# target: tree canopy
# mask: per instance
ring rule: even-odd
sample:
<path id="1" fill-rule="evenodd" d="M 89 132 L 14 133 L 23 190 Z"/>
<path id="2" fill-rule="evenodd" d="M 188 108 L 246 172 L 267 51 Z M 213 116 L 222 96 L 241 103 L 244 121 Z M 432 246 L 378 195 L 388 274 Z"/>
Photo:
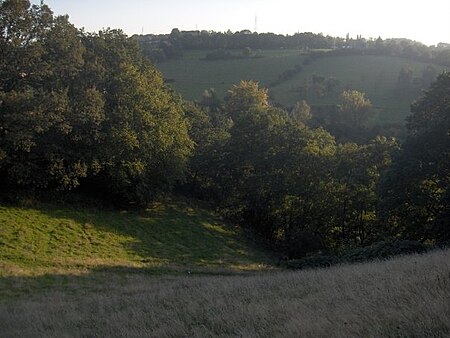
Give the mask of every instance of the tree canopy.
<path id="1" fill-rule="evenodd" d="M 76 29 L 65 16 L 55 16 L 45 4 L 31 6 L 28 1 L 6 0 L 1 2 L 0 31 L 0 42 L 2 53 L 0 68 L 0 169 L 2 179 L 8 184 L 42 188 L 73 189 L 84 182 L 98 182 L 104 188 L 130 200 L 145 200 L 157 191 L 166 189 L 183 177 L 187 158 L 192 148 L 180 100 L 165 86 L 161 74 L 142 56 L 136 43 L 120 31 L 108 30 L 93 34 L 85 33 Z"/>
<path id="2" fill-rule="evenodd" d="M 409 133 L 402 150 L 396 158 L 394 164 L 385 177 L 383 206 L 386 219 L 407 236 L 422 240 L 433 240 L 448 241 L 450 237 L 450 192 L 449 188 L 450 182 L 450 73 L 442 73 L 425 94 L 411 106 L 412 115 L 408 118 L 408 129 Z"/>

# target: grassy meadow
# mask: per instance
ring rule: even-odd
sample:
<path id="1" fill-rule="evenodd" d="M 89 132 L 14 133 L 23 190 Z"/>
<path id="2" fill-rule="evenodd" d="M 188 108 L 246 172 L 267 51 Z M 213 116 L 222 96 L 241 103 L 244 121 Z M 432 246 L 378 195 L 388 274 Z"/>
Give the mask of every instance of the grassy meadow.
<path id="1" fill-rule="evenodd" d="M 239 83 L 240 80 L 258 80 L 262 86 L 267 86 L 274 80 L 284 71 L 297 65 L 301 65 L 303 60 L 303 53 L 299 50 L 268 50 L 256 51 L 264 58 L 246 59 L 237 59 L 210 61 L 202 60 L 210 51 L 204 50 L 185 51 L 181 59 L 164 62 L 157 64 L 166 79 L 175 80 L 170 85 L 186 99 L 192 100 L 196 100 L 200 99 L 202 94 L 205 89 L 214 88 L 221 97 L 224 97 L 232 85 Z"/>
<path id="2" fill-rule="evenodd" d="M 420 91 L 409 91 L 399 95 L 397 91 L 397 83 L 400 70 L 404 68 L 413 70 L 413 77 L 421 78 L 423 70 L 430 64 L 397 57 L 365 55 L 367 56 L 339 56 L 320 59 L 305 67 L 301 73 L 291 80 L 283 83 L 272 89 L 275 99 L 286 104 L 294 104 L 298 99 L 298 88 L 304 84 L 305 80 L 310 79 L 314 74 L 336 78 L 340 83 L 330 96 L 318 97 L 313 94 L 307 97 L 308 102 L 315 105 L 330 104 L 338 104 L 340 93 L 347 88 L 351 88 L 364 92 L 371 101 L 377 113 L 375 123 L 401 123 L 410 113 L 410 104 L 420 95 Z M 433 66 L 441 72 L 443 67 Z"/>
<path id="3" fill-rule="evenodd" d="M 0 206 L 0 277 L 54 274 L 78 274 L 96 270 L 140 268 L 156 273 L 167 272 L 196 271 L 216 269 L 242 270 L 263 268 L 268 261 L 268 255 L 249 244 L 243 233 L 236 228 L 225 224 L 222 220 L 211 213 L 180 201 L 170 201 L 154 204 L 145 210 L 133 211 L 116 211 L 91 208 L 74 208 L 43 204 L 32 207 L 22 207 Z"/>
<path id="4" fill-rule="evenodd" d="M 0 329 L 3 337 L 70 336 L 135 336 L 158 337 L 382 337 L 444 337 L 450 335 L 450 250 L 397 258 L 393 260 L 294 272 L 276 271 L 264 273 L 201 276 L 192 274 L 157 276 L 141 273 L 127 273 L 95 272 L 83 275 L 71 275 L 59 276 L 58 282 L 31 294 L 21 294 L 0 302 Z M 39 280 L 44 286 L 50 276 L 6 277 L 14 287 L 29 283 L 29 279 Z"/>
<path id="5" fill-rule="evenodd" d="M 385 56 L 337 56 L 319 59 L 308 65 L 302 65 L 305 55 L 299 50 L 265 50 L 257 52 L 264 58 L 254 59 L 241 59 L 210 61 L 201 60 L 210 51 L 201 50 L 185 51 L 183 58 L 157 64 L 166 79 L 175 80 L 170 85 L 185 98 L 191 100 L 199 100 L 204 89 L 214 88 L 220 96 L 224 97 L 229 88 L 241 80 L 254 80 L 259 82 L 261 86 L 268 87 L 281 73 L 298 65 L 302 66 L 302 71 L 291 79 L 271 88 L 270 92 L 273 100 L 287 106 L 291 106 L 301 99 L 299 88 L 307 81 L 311 81 L 312 74 L 335 78 L 340 82 L 331 95 L 323 97 L 318 97 L 313 93 L 307 94 L 306 99 L 310 104 L 319 105 L 338 104 L 340 94 L 345 88 L 350 88 L 365 92 L 373 104 L 376 112 L 372 123 L 403 123 L 405 118 L 410 113 L 410 105 L 420 94 L 420 90 L 413 90 L 399 95 L 396 90 L 398 75 L 402 68 L 410 68 L 413 72 L 413 78 L 421 78 L 422 72 L 429 64 L 410 60 L 405 58 Z M 444 68 L 433 65 L 440 73 Z"/>

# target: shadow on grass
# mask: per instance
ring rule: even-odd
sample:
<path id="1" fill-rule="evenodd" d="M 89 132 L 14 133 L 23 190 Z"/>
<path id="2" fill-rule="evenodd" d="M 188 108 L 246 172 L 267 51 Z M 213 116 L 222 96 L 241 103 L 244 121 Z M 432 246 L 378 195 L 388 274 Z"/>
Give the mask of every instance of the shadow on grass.
<path id="1" fill-rule="evenodd" d="M 52 218 L 71 220 L 78 224 L 84 233 L 83 250 L 109 248 L 108 235 L 114 236 L 114 240 L 120 241 L 120 245 L 127 254 L 127 258 L 136 263 L 147 265 L 168 266 L 172 265 L 215 266 L 242 263 L 255 263 L 264 259 L 262 254 L 234 228 L 224 225 L 222 221 L 205 211 L 193 209 L 182 203 L 174 204 L 156 204 L 151 208 L 140 211 L 106 211 L 66 209 L 45 208 L 40 210 Z M 110 258 L 114 258 L 113 251 Z"/>
<path id="2" fill-rule="evenodd" d="M 146 210 L 118 211 L 90 208 L 63 208 L 49 204 L 30 209 L 14 209 L 22 214 L 19 223 L 30 222 L 25 226 L 29 232 L 37 232 L 25 240 L 22 231 L 6 240 L 17 245 L 15 249 L 10 248 L 12 261 L 5 252 L 3 263 L 0 259 L 0 269 L 4 270 L 0 275 L 0 300 L 44 290 L 64 289 L 68 284 L 73 287 L 95 285 L 98 278 L 102 283 L 109 278 L 120 278 L 128 274 L 163 275 L 194 275 L 205 274 L 224 275 L 258 270 L 272 263 L 268 254 L 247 239 L 235 228 L 224 224 L 219 218 L 204 210 L 193 208 L 182 202 L 155 204 Z M 35 252 L 26 252 L 26 247 L 31 243 L 39 249 Z"/>
<path id="3" fill-rule="evenodd" d="M 0 304 L 18 299 L 28 298 L 39 294 L 48 292 L 55 293 L 59 292 L 73 294 L 109 290 L 113 290 L 125 286 L 128 280 L 135 277 L 162 278 L 170 279 L 184 277 L 188 278 L 202 276 L 248 276 L 255 275 L 256 271 L 242 271 L 223 268 L 212 268 L 198 267 L 193 269 L 186 267 L 182 268 L 158 267 L 138 267 L 120 266 L 108 267 L 105 266 L 93 268 L 83 273 L 46 274 L 35 276 L 4 276 L 0 277 Z"/>

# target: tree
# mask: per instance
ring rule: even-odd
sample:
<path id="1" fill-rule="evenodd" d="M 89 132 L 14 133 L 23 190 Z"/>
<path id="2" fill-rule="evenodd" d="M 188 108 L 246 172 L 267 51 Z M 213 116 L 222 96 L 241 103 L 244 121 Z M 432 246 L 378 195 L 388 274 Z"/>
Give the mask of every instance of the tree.
<path id="1" fill-rule="evenodd" d="M 13 186 L 66 190 L 75 188 L 84 183 L 92 189 L 102 189 L 116 194 L 123 200 L 143 202 L 159 191 L 168 189 L 184 176 L 187 160 L 192 147 L 181 103 L 166 86 L 160 73 L 143 57 L 136 43 L 119 31 L 106 30 L 96 34 L 88 34 L 78 30 L 69 22 L 66 16 L 54 17 L 47 5 L 31 6 L 28 1 L 7 0 L 1 2 L 0 31 L 1 54 L 5 57 L 0 62 L 0 177 L 3 182 Z"/>
<path id="2" fill-rule="evenodd" d="M 352 143 L 340 145 L 336 154 L 333 175 L 336 182 L 336 198 L 337 204 L 335 208 L 336 214 L 335 220 L 337 220 L 336 226 L 340 229 L 338 241 L 346 242 L 351 241 L 356 244 L 366 245 L 368 241 L 375 239 L 383 231 L 377 228 L 377 216 L 376 209 L 378 198 L 378 184 L 380 176 L 390 165 L 392 155 L 398 147 L 397 142 L 393 139 L 388 139 L 384 137 L 378 137 L 364 145 L 359 145 Z"/>
<path id="3" fill-rule="evenodd" d="M 93 162 L 93 158 L 82 154 L 85 144 L 91 142 L 91 138 L 82 139 L 81 135 L 87 136 L 83 130 L 87 127 L 80 121 L 87 118 L 74 113 L 75 107 L 71 105 L 71 96 L 77 96 L 87 103 L 85 109 L 97 111 L 92 105 L 103 105 L 93 91 L 86 96 L 79 91 L 84 91 L 83 86 L 74 87 L 74 79 L 83 67 L 83 56 L 84 49 L 76 29 L 68 22 L 67 17 L 54 17 L 47 5 L 31 6 L 28 1 L 9 0 L 1 2 L 2 14 L 0 18 L 1 35 L 0 42 L 5 57 L 0 69 L 0 146 L 3 154 L 0 169 L 1 175 L 7 178 L 7 182 L 46 188 L 50 183 L 64 189 L 73 187 L 79 184 L 79 179 L 86 176 Z M 78 145 L 67 148 L 68 140 L 74 141 Z"/>
<path id="4" fill-rule="evenodd" d="M 225 110 L 232 118 L 234 123 L 229 131 L 230 136 L 224 148 L 225 155 L 222 166 L 227 174 L 220 175 L 228 178 L 223 182 L 226 192 L 225 198 L 222 202 L 233 215 L 239 218 L 292 257 L 296 257 L 326 247 L 331 216 L 326 210 L 332 210 L 329 203 L 328 184 L 330 178 L 329 163 L 335 150 L 334 138 L 323 129 L 311 130 L 289 117 L 285 111 L 272 107 L 267 101 L 267 91 L 258 87 L 255 83 L 242 83 L 237 86 L 233 86 Z"/>
<path id="5" fill-rule="evenodd" d="M 392 167 L 383 179 L 382 192 L 383 200 L 381 205 L 384 215 L 384 220 L 390 224 L 395 232 L 399 233 L 406 237 L 419 240 L 432 240 L 440 242 L 450 241 L 450 189 L 450 74 L 443 72 L 424 94 L 411 107 L 412 113 L 408 119 L 408 136 L 401 151 L 396 158 Z"/>
<path id="6" fill-rule="evenodd" d="M 290 114 L 292 119 L 297 123 L 305 125 L 312 117 L 311 112 L 311 108 L 304 99 L 301 101 L 296 103 Z"/>
<path id="7" fill-rule="evenodd" d="M 188 162 L 188 170 L 186 183 L 183 187 L 185 192 L 190 196 L 198 197 L 216 201 L 223 197 L 224 193 L 224 187 L 222 184 L 227 177 L 227 173 L 224 169 L 223 161 L 225 154 L 225 146 L 230 136 L 229 131 L 232 121 L 221 112 L 217 112 L 216 108 L 208 110 L 209 106 L 201 106 L 187 101 L 184 105 L 184 109 L 189 125 L 189 135 L 195 146 L 194 151 Z"/>
<path id="8" fill-rule="evenodd" d="M 337 139 L 342 142 L 350 141 L 355 142 L 362 142 L 366 141 L 366 137 L 367 123 L 372 114 L 372 103 L 366 98 L 364 93 L 354 90 L 346 90 L 341 94 L 340 103 L 337 107 L 337 111 L 331 123 L 330 130 Z"/>
<path id="9" fill-rule="evenodd" d="M 269 107 L 268 98 L 268 93 L 267 89 L 260 89 L 257 82 L 252 81 L 242 81 L 237 85 L 233 85 L 229 91 L 226 100 L 225 110 L 234 118 L 243 114 L 250 112 L 266 111 Z"/>
<path id="10" fill-rule="evenodd" d="M 221 108 L 222 102 L 220 98 L 219 98 L 215 89 L 214 88 L 210 88 L 205 90 L 204 90 L 200 104 L 205 107 L 207 107 L 212 111 L 217 111 Z"/>
<path id="11" fill-rule="evenodd" d="M 341 102 L 339 106 L 340 116 L 344 123 L 348 124 L 351 128 L 361 128 L 368 120 L 370 116 L 372 107 L 370 100 L 366 99 L 365 94 L 361 92 L 354 90 L 346 90 L 341 95 Z"/>

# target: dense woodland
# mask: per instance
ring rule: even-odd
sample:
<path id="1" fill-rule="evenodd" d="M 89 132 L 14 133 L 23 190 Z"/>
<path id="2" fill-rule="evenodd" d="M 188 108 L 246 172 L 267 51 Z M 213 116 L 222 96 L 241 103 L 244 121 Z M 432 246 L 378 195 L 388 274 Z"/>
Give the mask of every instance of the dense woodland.
<path id="1" fill-rule="evenodd" d="M 135 39 L 128 37 L 118 30 L 105 30 L 98 33 L 88 33 L 74 27 L 65 16 L 55 16 L 45 4 L 31 6 L 27 0 L 5 0 L 0 2 L 0 186 L 4 199 L 19 191 L 51 193 L 69 191 L 106 196 L 116 204 L 144 204 L 162 194 L 176 193 L 206 201 L 233 222 L 250 229 L 272 247 L 292 259 L 315 253 L 337 253 L 390 238 L 414 240 L 430 244 L 446 244 L 450 238 L 450 73 L 441 73 L 426 91 L 411 105 L 411 114 L 407 121 L 407 135 L 402 142 L 380 134 L 367 141 L 367 120 L 371 113 L 371 103 L 361 92 L 350 90 L 342 92 L 340 104 L 334 107 L 334 128 L 325 128 L 312 119 L 309 103 L 302 101 L 289 111 L 272 105 L 268 98 L 268 90 L 251 81 L 243 81 L 232 86 L 225 100 L 219 99 L 212 90 L 206 90 L 201 102 L 186 102 L 170 89 L 155 66 L 145 57 Z M 256 48 L 327 48 L 346 45 L 349 41 L 305 33 L 286 37 L 269 34 L 244 34 L 200 33 L 196 37 L 174 30 L 167 41 L 157 41 L 158 45 L 167 43 L 184 48 L 239 48 L 245 47 Z M 434 49 L 406 41 L 401 53 L 418 51 L 415 57 L 439 60 L 450 51 L 443 45 Z M 402 46 L 401 41 L 365 41 L 365 49 L 381 50 L 395 42 L 395 46 Z"/>

